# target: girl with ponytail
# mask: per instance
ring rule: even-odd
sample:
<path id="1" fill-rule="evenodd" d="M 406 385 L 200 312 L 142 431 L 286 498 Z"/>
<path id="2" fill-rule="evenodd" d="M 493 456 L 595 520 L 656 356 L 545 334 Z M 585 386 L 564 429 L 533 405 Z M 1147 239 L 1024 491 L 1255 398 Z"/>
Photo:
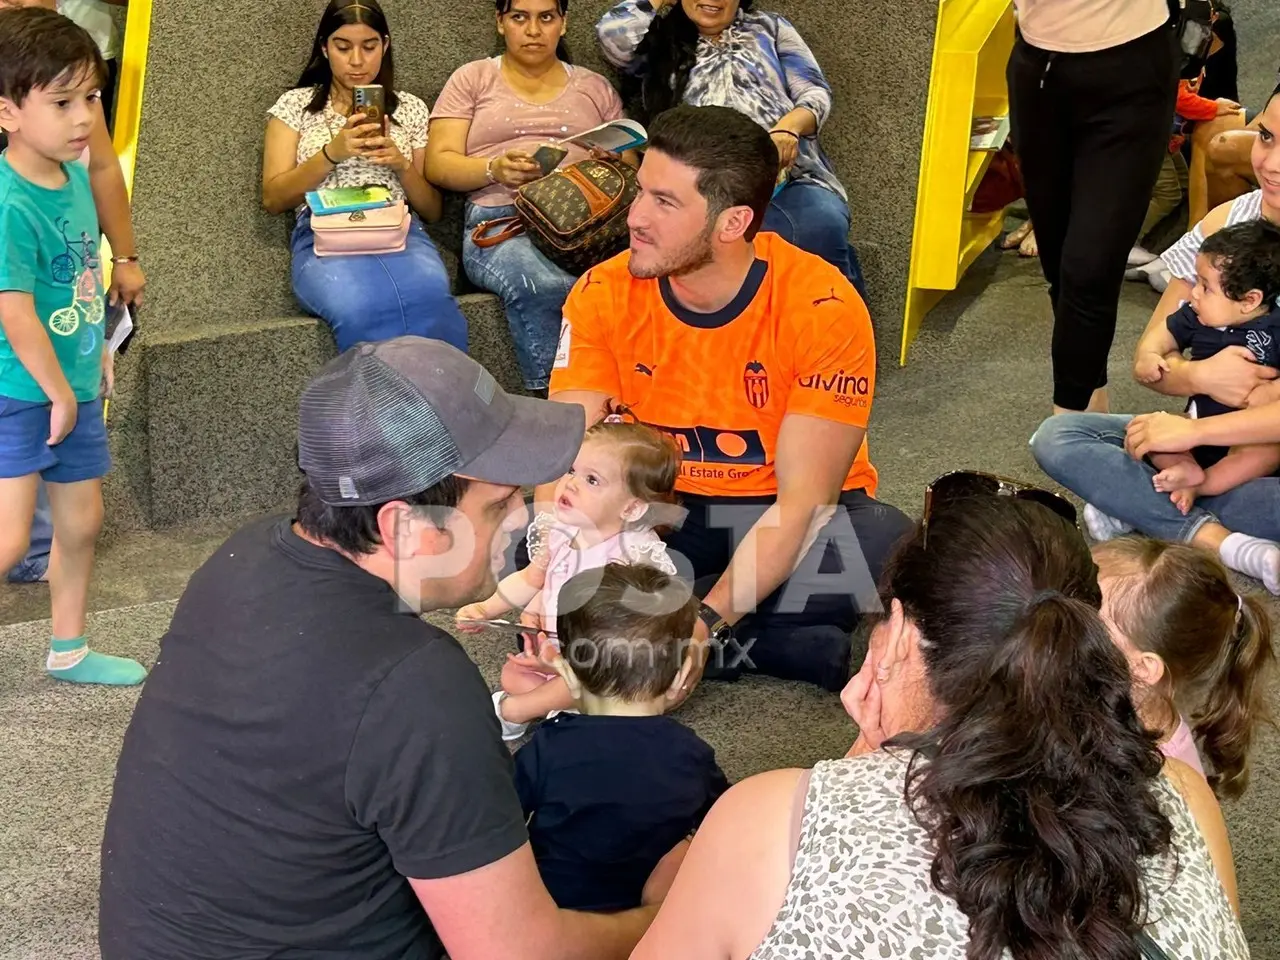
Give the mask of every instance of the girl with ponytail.
<path id="1" fill-rule="evenodd" d="M 1221 812 L 1206 782 L 1182 763 L 1165 759 L 1134 708 L 1128 665 L 1098 613 L 1103 599 L 1093 560 L 1080 533 L 1040 501 L 993 495 L 941 502 L 935 494 L 924 527 L 901 544 L 881 579 L 885 618 L 871 630 L 865 663 L 842 697 L 860 725 L 858 755 L 820 763 L 811 771 L 777 771 L 744 780 L 722 796 L 696 833 L 675 882 L 632 960 L 690 960 L 712 956 L 737 960 L 851 960 L 856 957 L 925 957 L 942 960 L 1136 960 L 1158 947 L 1170 956 L 1244 960 L 1249 955 L 1235 911 L 1235 880 Z"/>
<path id="2" fill-rule="evenodd" d="M 1192 545 L 1139 538 L 1123 538 L 1096 545 L 1093 551 L 1104 596 L 1102 615 L 1129 664 L 1134 681 L 1133 698 L 1145 727 L 1159 734 L 1161 750 L 1205 772 L 1200 757 L 1208 762 L 1208 782 L 1220 797 L 1238 797 L 1246 788 L 1249 777 L 1248 754 L 1257 725 L 1270 720 L 1264 693 L 1275 663 L 1269 615 L 1254 595 L 1237 595 L 1222 564 L 1213 554 Z"/>

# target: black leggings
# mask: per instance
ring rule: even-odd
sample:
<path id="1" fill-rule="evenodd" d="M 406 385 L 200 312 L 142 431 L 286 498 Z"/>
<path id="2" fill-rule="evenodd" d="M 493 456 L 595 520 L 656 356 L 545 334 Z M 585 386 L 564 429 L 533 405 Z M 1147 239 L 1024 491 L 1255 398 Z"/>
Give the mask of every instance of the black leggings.
<path id="1" fill-rule="evenodd" d="M 1166 26 L 1120 46 L 1089 53 L 1054 53 L 1031 46 L 1019 36 L 1007 69 L 1012 135 L 1021 166 L 1027 202 L 1054 311 L 1052 351 L 1055 405 L 1072 410 L 1085 410 L 1093 391 L 1107 384 L 1107 359 L 1115 332 L 1118 302 L 1129 251 L 1137 239 L 1171 136 L 1178 77 L 1174 32 Z"/>

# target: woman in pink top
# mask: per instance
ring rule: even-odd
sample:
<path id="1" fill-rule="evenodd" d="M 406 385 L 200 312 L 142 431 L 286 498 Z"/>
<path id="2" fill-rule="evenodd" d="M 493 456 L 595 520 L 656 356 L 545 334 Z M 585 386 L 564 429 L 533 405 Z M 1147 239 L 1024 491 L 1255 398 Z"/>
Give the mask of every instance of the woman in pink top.
<path id="1" fill-rule="evenodd" d="M 439 186 L 467 194 L 463 265 L 471 282 L 502 297 L 527 391 L 546 391 L 560 331 L 562 306 L 576 279 L 536 251 L 528 237 L 518 237 L 484 250 L 470 241 L 473 229 L 484 221 L 514 215 L 514 190 L 544 175 L 532 155 L 541 145 L 570 137 L 622 116 L 622 100 L 604 76 L 568 63 L 563 41 L 568 0 L 496 0 L 497 30 L 506 47 L 502 55 L 465 64 L 447 81 L 431 113 L 427 160 L 427 176 Z M 587 157 L 585 149 L 566 143 L 569 152 L 561 164 L 571 164 Z"/>
<path id="2" fill-rule="evenodd" d="M 1208 781 L 1220 797 L 1236 797 L 1244 791 L 1249 779 L 1248 753 L 1256 726 L 1268 717 L 1264 694 L 1275 659 L 1267 610 L 1255 596 L 1237 594 L 1222 563 L 1210 552 L 1191 544 L 1132 537 L 1111 540 L 1093 547 L 1103 599 L 1102 617 L 1129 663 L 1134 682 L 1133 700 L 1145 727 L 1160 734 L 1160 750 L 1206 773 L 1201 757 L 1208 762 Z"/>

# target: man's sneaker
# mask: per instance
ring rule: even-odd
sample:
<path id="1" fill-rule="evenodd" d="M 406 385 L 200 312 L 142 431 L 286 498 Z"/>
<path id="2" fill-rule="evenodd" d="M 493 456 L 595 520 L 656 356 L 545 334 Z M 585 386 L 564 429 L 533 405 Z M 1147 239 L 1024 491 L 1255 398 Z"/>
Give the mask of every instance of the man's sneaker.
<path id="1" fill-rule="evenodd" d="M 501 703 L 508 695 L 505 691 L 499 690 L 494 692 L 493 697 L 494 708 L 502 729 L 502 737 L 504 741 L 512 741 L 517 740 L 524 736 L 528 727 L 528 723 L 516 723 L 509 721 L 503 717 Z"/>

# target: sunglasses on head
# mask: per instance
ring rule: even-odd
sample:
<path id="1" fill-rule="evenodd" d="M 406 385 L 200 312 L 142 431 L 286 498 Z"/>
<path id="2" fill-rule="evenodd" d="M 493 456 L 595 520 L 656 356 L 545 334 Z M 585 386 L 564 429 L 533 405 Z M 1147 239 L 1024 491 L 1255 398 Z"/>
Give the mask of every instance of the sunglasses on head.
<path id="1" fill-rule="evenodd" d="M 1074 526 L 1077 522 L 1077 511 L 1072 503 L 1058 494 L 1018 481 L 992 474 L 972 471 L 954 471 L 941 476 L 926 487 L 924 510 L 922 518 L 922 544 L 927 548 L 928 523 L 932 512 L 940 506 L 977 497 L 1006 496 L 1039 504 L 1047 508 Z"/>

